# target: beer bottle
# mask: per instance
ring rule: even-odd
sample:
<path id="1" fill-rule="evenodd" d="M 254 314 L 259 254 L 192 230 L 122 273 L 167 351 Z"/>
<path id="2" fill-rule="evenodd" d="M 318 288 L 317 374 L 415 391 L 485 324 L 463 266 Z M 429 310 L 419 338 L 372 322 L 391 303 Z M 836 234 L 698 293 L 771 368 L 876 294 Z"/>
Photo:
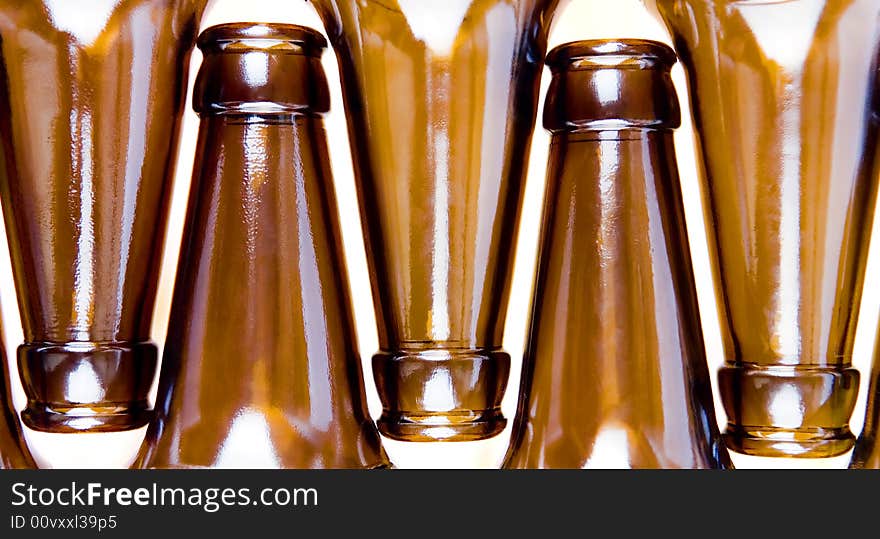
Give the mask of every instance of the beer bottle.
<path id="1" fill-rule="evenodd" d="M 390 438 L 411 441 L 486 439 L 500 432 L 506 424 L 500 406 L 509 375 L 510 357 L 501 347 L 530 142 L 535 120 L 547 33 L 559 0 L 474 0 L 466 2 L 382 0 L 314 0 L 338 56 L 378 326 L 380 350 L 373 358 L 373 370 L 383 407 L 379 429 Z"/>
<path id="2" fill-rule="evenodd" d="M 367 412 L 322 115 L 329 110 L 329 90 L 319 59 L 327 44 L 319 32 L 295 25 L 237 23 L 212 27 L 199 36 L 198 45 L 205 56 L 194 89 L 194 107 L 201 119 L 195 168 L 157 400 L 157 415 L 148 432 L 138 465 L 156 468 L 235 467 L 304 468 L 371 468 L 388 466 L 378 432 Z"/>
<path id="3" fill-rule="evenodd" d="M 6 351 L 1 341 L 0 344 L 0 378 L 0 470 L 6 469 L 37 468 L 25 443 L 12 398 L 8 371 L 6 361 Z"/>
<path id="4" fill-rule="evenodd" d="M 544 114 L 544 125 L 552 134 L 538 273 L 517 413 L 506 468 L 724 468 L 731 465 L 716 423 L 687 236 L 672 131 L 680 125 L 680 109 L 669 71 L 676 61 L 674 51 L 661 43 L 639 40 L 604 40 L 569 43 L 553 50 L 546 60 L 553 74 Z"/>
<path id="5" fill-rule="evenodd" d="M 877 444 L 878 428 L 880 424 L 880 354 L 880 334 L 878 334 L 878 341 L 875 345 L 873 366 L 871 376 L 865 418 L 862 431 L 856 442 L 849 468 L 858 469 L 880 469 L 880 448 Z"/>
<path id="6" fill-rule="evenodd" d="M 730 449 L 758 456 L 827 457 L 847 452 L 855 440 L 848 426 L 859 388 L 859 374 L 852 366 L 853 345 L 862 290 L 877 180 L 875 169 L 878 120 L 871 106 L 880 40 L 880 3 L 875 0 L 794 0 L 783 2 L 741 2 L 730 0 L 657 0 L 659 12 L 670 31 L 687 72 L 707 196 L 707 228 L 715 264 L 716 286 L 726 358 L 719 377 L 721 395 L 729 420 L 725 436 Z"/>
<path id="7" fill-rule="evenodd" d="M 32 429 L 55 432 L 128 430 L 147 423 L 148 393 L 156 374 L 157 348 L 149 339 L 163 244 L 167 210 L 188 77 L 189 60 L 206 0 L 128 0 L 115 2 L 6 0 L 0 2 L 0 65 L 0 190 L 25 340 L 18 350 L 19 368 L 28 403 L 22 419 Z"/>

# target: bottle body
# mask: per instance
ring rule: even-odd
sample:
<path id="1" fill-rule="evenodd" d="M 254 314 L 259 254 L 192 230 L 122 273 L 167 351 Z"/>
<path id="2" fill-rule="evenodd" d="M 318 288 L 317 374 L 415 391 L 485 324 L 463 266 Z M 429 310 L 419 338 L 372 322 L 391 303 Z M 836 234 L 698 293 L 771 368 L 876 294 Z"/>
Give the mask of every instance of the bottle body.
<path id="1" fill-rule="evenodd" d="M 763 2 L 658 0 L 658 8 L 669 29 L 687 70 L 704 170 L 708 230 L 714 258 L 726 361 L 719 378 L 722 397 L 729 419 L 726 435 L 729 447 L 752 455 L 818 457 L 840 454 L 851 448 L 853 437 L 847 425 L 857 396 L 858 373 L 850 364 L 861 293 L 876 180 L 874 172 L 878 130 L 871 104 L 875 94 L 880 5 L 866 0 Z"/>
<path id="2" fill-rule="evenodd" d="M 471 2 L 425 2 L 321 0 L 315 2 L 339 59 L 363 225 L 379 330 L 380 352 L 373 357 L 374 374 L 384 408 L 379 430 L 393 438 L 413 441 L 482 439 L 498 433 L 506 425 L 500 409 L 511 362 L 501 345 L 528 151 L 534 125 L 546 35 L 558 0 L 478 0 Z"/>
<path id="3" fill-rule="evenodd" d="M 880 446 L 877 445 L 878 425 L 880 425 L 880 406 L 878 406 L 878 394 L 880 394 L 880 365 L 877 358 L 877 352 L 880 348 L 876 343 L 868 395 L 865 419 L 862 431 L 856 442 L 849 467 L 853 469 L 880 469 Z"/>
<path id="4" fill-rule="evenodd" d="M 12 398 L 9 374 L 7 370 L 5 347 L 0 342 L 0 354 L 2 370 L 0 374 L 0 470 L 9 469 L 32 469 L 37 467 L 26 445 Z"/>
<path id="5" fill-rule="evenodd" d="M 675 60 L 672 51 L 658 43 L 634 40 L 579 42 L 555 50 L 547 60 L 554 72 L 545 114 L 545 126 L 553 131 L 537 279 L 516 420 L 505 468 L 725 468 L 731 465 L 716 423 L 697 302 L 672 135 L 680 117 L 669 70 Z"/>
<path id="6" fill-rule="evenodd" d="M 322 116 L 329 105 L 328 89 L 319 60 L 323 37 L 311 30 L 292 25 L 221 25 L 205 31 L 199 43 L 206 56 L 196 87 L 196 109 L 202 116 L 194 177 L 155 414 L 138 465 L 155 468 L 241 467 L 284 468 L 371 468 L 388 466 L 377 431 L 367 411 Z"/>
<path id="7" fill-rule="evenodd" d="M 29 427 L 45 431 L 125 430 L 146 424 L 147 394 L 155 376 L 157 350 L 149 338 L 170 189 L 187 80 L 188 62 L 206 0 L 129 0 L 98 8 L 87 2 L 48 3 L 13 0 L 0 6 L 4 84 L 0 92 L 4 165 L 0 185 L 25 339 L 18 351 L 19 368 L 29 404 L 22 417 Z M 83 9 L 94 10 L 84 18 Z"/>

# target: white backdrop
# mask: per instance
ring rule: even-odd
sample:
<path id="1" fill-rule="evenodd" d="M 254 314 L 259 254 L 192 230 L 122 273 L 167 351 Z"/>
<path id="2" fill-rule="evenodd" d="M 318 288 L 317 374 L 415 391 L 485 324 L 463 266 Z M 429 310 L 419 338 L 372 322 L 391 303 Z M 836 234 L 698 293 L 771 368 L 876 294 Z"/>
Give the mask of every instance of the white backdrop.
<path id="1" fill-rule="evenodd" d="M 502 434 L 488 441 L 460 443 L 405 443 L 385 440 L 385 448 L 396 467 L 449 468 L 498 467 L 506 449 L 516 405 L 521 359 L 531 297 L 549 138 L 539 124 L 534 137 L 504 346 L 513 358 L 512 374 L 503 408 L 511 423 Z M 331 86 L 333 110 L 326 119 L 359 338 L 371 414 L 377 418 L 380 410 L 368 360 L 378 347 L 356 198 L 335 55 L 329 49 L 323 60 Z M 675 135 L 702 314 L 719 423 L 723 426 L 726 421 L 718 396 L 714 374 L 722 362 L 721 345 L 707 253 L 693 149 L 693 136 L 682 69 L 678 65 L 673 72 L 684 112 L 684 125 Z M 550 40 L 550 47 L 569 41 L 596 38 L 648 38 L 670 43 L 664 28 L 650 15 L 639 0 L 574 0 L 558 14 Z M 25 431 L 35 457 L 42 467 L 125 467 L 133 460 L 146 429 L 118 434 L 85 434 L 63 435 Z M 161 281 L 153 328 L 153 339 L 161 345 L 164 339 L 199 120 L 188 106 L 183 131 Z M 317 15 L 305 0 L 212 0 L 201 27 L 233 21 L 284 22 L 307 25 L 323 31 Z M 878 249 L 872 248 L 861 318 L 856 343 L 855 365 L 862 373 L 862 387 L 851 426 L 857 434 L 862 427 L 874 336 L 880 303 L 877 287 Z M 0 240 L 0 304 L 10 365 L 22 337 L 6 242 Z M 817 460 L 756 458 L 732 454 L 737 468 L 844 468 L 849 462 L 849 453 L 838 458 Z M 16 404 L 21 408 L 25 402 L 13 367 L 13 385 Z M 201 58 L 197 50 L 193 55 L 190 88 Z M 550 79 L 546 71 L 542 83 L 542 99 Z M 96 4 L 116 4 L 116 0 L 91 0 Z"/>

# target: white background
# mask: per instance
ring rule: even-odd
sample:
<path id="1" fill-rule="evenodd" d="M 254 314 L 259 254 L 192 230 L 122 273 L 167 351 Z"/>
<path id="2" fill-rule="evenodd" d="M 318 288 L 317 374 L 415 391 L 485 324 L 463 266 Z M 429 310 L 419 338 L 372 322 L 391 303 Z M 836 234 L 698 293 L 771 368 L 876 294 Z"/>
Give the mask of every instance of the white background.
<path id="1" fill-rule="evenodd" d="M 449 468 L 498 467 L 507 447 L 516 402 L 525 332 L 530 303 L 548 144 L 547 133 L 538 125 L 534 137 L 504 346 L 514 360 L 503 413 L 512 421 L 502 434 L 488 441 L 461 443 L 404 443 L 385 440 L 385 447 L 393 463 L 400 468 Z M 377 336 L 356 200 L 335 56 L 329 49 L 323 60 L 331 86 L 333 111 L 326 118 L 359 337 L 371 414 L 377 418 L 380 409 L 368 361 L 377 348 Z M 693 151 L 693 136 L 682 69 L 677 65 L 674 75 L 684 113 L 684 125 L 675 135 L 706 341 L 719 425 L 727 422 L 717 396 L 717 382 L 714 375 L 722 361 L 720 337 L 709 268 Z M 670 43 L 664 27 L 652 17 L 639 0 L 574 0 L 558 14 L 550 40 L 551 47 L 569 41 L 594 38 L 648 38 Z M 146 429 L 117 434 L 81 434 L 65 435 L 38 433 L 24 429 L 31 448 L 41 466 L 79 468 L 128 466 L 137 451 Z M 164 339 L 199 119 L 187 106 L 158 300 L 153 327 L 153 339 L 161 345 Z M 302 0 L 212 0 L 201 27 L 233 21 L 297 23 L 324 31 L 311 5 Z M 863 421 L 869 371 L 880 298 L 877 293 L 877 249 L 872 249 L 854 360 L 855 365 L 862 373 L 862 387 L 852 422 L 853 431 L 858 433 Z M 15 348 L 22 340 L 6 242 L 0 241 L 0 296 L 8 358 L 12 367 Z M 828 460 L 769 459 L 732 454 L 737 468 L 845 468 L 850 454 Z M 13 385 L 16 405 L 22 407 L 25 402 L 13 367 Z M 77 0 L 96 7 L 116 5 L 116 0 Z M 201 58 L 197 50 L 193 56 L 190 83 L 194 77 Z M 546 93 L 549 77 L 546 71 L 542 83 L 542 97 Z"/>

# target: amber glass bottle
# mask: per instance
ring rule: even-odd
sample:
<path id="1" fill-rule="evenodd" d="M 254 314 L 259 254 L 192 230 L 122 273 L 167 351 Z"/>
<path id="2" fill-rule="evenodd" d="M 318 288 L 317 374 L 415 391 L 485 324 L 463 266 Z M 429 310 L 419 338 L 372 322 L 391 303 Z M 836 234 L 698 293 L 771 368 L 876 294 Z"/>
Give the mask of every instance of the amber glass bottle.
<path id="1" fill-rule="evenodd" d="M 720 373 L 721 394 L 729 420 L 726 436 L 729 446 L 736 451 L 765 456 L 822 457 L 844 453 L 854 441 L 848 425 L 857 395 L 859 377 L 851 362 L 877 178 L 873 173 L 878 131 L 877 115 L 871 111 L 880 36 L 880 3 L 875 0 L 791 0 L 783 2 L 716 0 L 657 0 L 657 5 L 686 67 L 699 144 L 705 166 L 707 221 L 716 264 L 716 279 L 727 363 Z"/>
<path id="2" fill-rule="evenodd" d="M 880 469 L 880 446 L 877 442 L 880 426 L 880 334 L 878 334 L 874 352 L 874 358 L 869 388 L 866 412 L 862 431 L 856 442 L 854 451 L 851 459 L 850 468 L 861 469 Z"/>
<path id="3" fill-rule="evenodd" d="M 669 71 L 676 60 L 673 50 L 659 42 L 636 40 L 574 42 L 555 49 L 547 58 L 553 74 L 543 121 L 552 136 L 537 282 L 517 413 L 506 468 L 723 468 L 731 465 L 716 423 L 700 323 L 673 142 L 673 130 L 680 125 L 680 109 Z"/>
<path id="4" fill-rule="evenodd" d="M 0 2 L 3 77 L 0 81 L 0 189 L 26 343 L 18 349 L 19 367 L 28 402 L 23 418 L 28 427 L 45 431 L 125 430 L 146 424 L 147 393 L 155 376 L 157 348 L 149 339 L 179 127 L 185 97 L 188 65 L 205 0 L 125 0 L 113 2 L 6 0 Z"/>
<path id="5" fill-rule="evenodd" d="M 511 363 L 501 344 L 527 160 L 534 125 L 547 31 L 559 0 L 476 0 L 465 2 L 378 0 L 314 0 L 339 59 L 378 323 L 381 350 L 373 359 L 373 370 L 384 408 L 379 430 L 393 438 L 413 441 L 482 439 L 499 433 L 506 423 L 500 409 Z"/>
<path id="6" fill-rule="evenodd" d="M 35 468 L 36 466 L 25 443 L 12 398 L 6 359 L 6 350 L 0 341 L 0 470 L 9 469 Z"/>
<path id="7" fill-rule="evenodd" d="M 315 30 L 293 25 L 228 24 L 207 29 L 197 42 L 205 57 L 194 90 L 194 107 L 201 117 L 197 158 L 157 402 L 157 416 L 148 433 L 140 461 L 144 467 L 176 467 L 374 468 L 388 465 L 377 430 L 367 411 L 322 116 L 329 110 L 329 89 L 319 60 L 327 42 Z"/>

